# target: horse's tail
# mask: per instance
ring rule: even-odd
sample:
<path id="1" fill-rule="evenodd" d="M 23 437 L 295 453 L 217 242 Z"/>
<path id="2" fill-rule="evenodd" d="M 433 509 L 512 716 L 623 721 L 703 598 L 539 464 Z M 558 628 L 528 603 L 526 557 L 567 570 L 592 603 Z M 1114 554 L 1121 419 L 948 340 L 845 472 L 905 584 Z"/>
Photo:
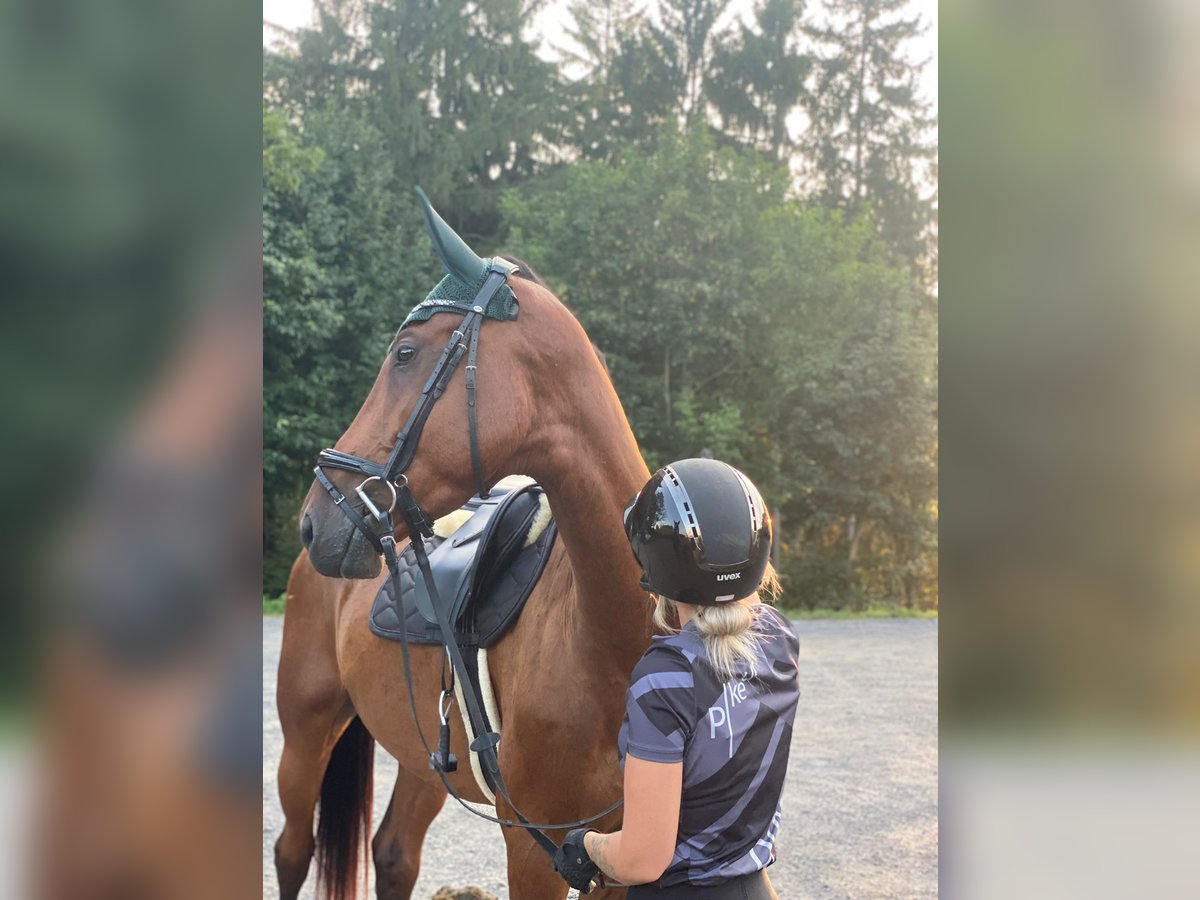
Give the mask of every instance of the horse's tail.
<path id="1" fill-rule="evenodd" d="M 355 717 L 339 739 L 332 752 L 321 786 L 316 848 L 319 886 L 326 900 L 348 900 L 357 896 L 360 859 L 365 873 L 372 813 L 373 785 L 374 739 L 359 717 Z"/>

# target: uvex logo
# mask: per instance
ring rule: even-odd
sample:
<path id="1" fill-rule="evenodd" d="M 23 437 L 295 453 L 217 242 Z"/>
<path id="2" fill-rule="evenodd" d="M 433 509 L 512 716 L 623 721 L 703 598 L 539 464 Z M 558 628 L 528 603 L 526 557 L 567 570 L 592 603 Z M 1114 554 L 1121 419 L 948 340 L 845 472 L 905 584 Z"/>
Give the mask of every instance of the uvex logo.
<path id="1" fill-rule="evenodd" d="M 718 581 L 730 581 L 735 580 L 741 577 L 741 573 L 728 573 L 724 574 L 717 574 L 716 579 Z"/>

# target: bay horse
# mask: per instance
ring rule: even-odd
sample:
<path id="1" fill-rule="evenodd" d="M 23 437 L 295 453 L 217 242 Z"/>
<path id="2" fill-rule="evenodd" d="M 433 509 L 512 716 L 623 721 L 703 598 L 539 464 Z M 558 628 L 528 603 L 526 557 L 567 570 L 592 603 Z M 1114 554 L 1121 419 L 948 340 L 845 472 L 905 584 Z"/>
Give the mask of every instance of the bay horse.
<path id="1" fill-rule="evenodd" d="M 478 446 L 487 485 L 513 473 L 531 476 L 544 488 L 560 533 L 544 572 L 516 625 L 490 650 L 488 662 L 501 719 L 500 763 L 512 800 L 531 821 L 566 822 L 604 810 L 622 795 L 622 780 L 615 749 L 630 674 L 651 638 L 650 605 L 623 530 L 622 511 L 650 476 L 609 375 L 579 322 L 540 280 L 527 274 L 509 279 L 520 309 L 515 321 L 486 321 L 482 327 L 478 363 Z M 368 614 L 385 575 L 379 556 L 315 482 L 299 513 L 304 546 L 289 579 L 277 697 L 284 741 L 277 786 L 286 822 L 274 850 L 281 898 L 297 898 L 315 851 L 326 898 L 355 896 L 370 823 L 371 773 L 375 740 L 398 760 L 399 775 L 382 824 L 371 842 L 379 898 L 410 898 L 417 878 L 424 835 L 447 797 L 417 738 L 401 668 L 401 647 L 368 631 Z M 364 403 L 334 449 L 383 461 L 461 316 L 438 313 L 399 332 Z M 464 373 L 456 370 L 445 393 L 434 407 L 407 475 L 416 498 L 434 519 L 459 509 L 476 491 L 468 445 Z M 504 828 L 510 896 L 519 900 L 563 900 L 567 887 L 525 829 Z M 413 687 L 425 734 L 436 735 L 442 652 L 438 647 L 412 646 Z M 461 762 L 449 781 L 466 800 L 485 802 L 469 768 L 466 729 L 455 704 L 452 751 Z M 359 478 L 337 471 L 330 475 L 349 498 Z M 620 811 L 594 825 L 609 831 L 619 826 Z M 597 898 L 624 897 L 624 888 L 594 893 Z M 496 813 L 507 818 L 514 813 L 501 797 Z M 320 800 L 320 818 L 314 839 L 314 809 Z M 406 348 L 407 365 L 397 362 L 400 344 Z M 408 537 L 402 523 L 395 532 L 397 540 Z M 440 254 L 449 273 L 456 263 Z"/>

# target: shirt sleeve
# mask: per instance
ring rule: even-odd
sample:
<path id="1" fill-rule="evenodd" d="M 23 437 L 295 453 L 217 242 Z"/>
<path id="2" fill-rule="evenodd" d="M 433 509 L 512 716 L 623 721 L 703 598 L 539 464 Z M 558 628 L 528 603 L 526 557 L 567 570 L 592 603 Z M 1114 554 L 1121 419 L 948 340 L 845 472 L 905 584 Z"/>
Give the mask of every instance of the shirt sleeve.
<path id="1" fill-rule="evenodd" d="M 690 664 L 682 654 L 667 646 L 653 644 L 634 669 L 626 702 L 627 753 L 641 760 L 669 763 L 682 761 L 687 741 L 695 725 L 694 679 Z"/>

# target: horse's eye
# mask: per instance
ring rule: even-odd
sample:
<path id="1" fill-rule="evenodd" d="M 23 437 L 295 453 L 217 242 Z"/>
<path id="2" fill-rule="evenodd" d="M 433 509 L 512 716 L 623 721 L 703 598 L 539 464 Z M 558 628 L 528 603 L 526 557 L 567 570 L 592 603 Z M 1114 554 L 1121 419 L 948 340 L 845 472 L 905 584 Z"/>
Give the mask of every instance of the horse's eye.
<path id="1" fill-rule="evenodd" d="M 400 365 L 404 365 L 411 361 L 417 353 L 417 349 L 410 345 L 400 345 L 396 351 L 396 362 Z"/>

